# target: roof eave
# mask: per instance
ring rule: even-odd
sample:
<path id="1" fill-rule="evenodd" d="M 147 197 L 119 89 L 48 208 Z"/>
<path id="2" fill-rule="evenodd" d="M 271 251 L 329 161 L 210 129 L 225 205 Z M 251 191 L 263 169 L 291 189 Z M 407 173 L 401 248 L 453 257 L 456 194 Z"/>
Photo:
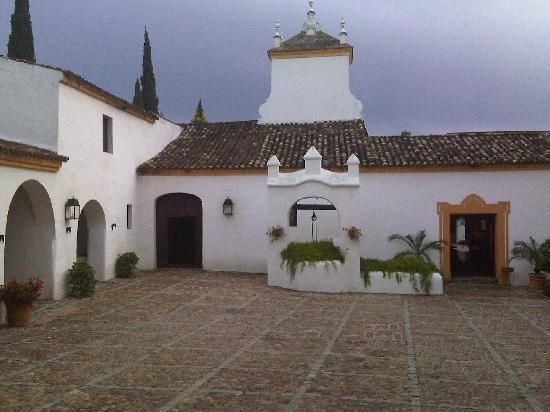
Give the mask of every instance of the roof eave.
<path id="1" fill-rule="evenodd" d="M 344 47 L 321 49 L 309 49 L 287 50 L 280 48 L 273 48 L 267 51 L 270 60 L 279 59 L 306 58 L 324 57 L 345 56 L 349 56 L 349 64 L 353 64 L 353 46 Z"/>

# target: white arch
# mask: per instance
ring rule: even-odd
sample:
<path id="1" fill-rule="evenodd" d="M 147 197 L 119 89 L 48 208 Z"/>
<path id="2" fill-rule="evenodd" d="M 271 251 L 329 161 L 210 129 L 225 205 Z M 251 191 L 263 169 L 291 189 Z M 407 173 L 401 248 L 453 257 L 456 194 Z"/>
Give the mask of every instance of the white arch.
<path id="1" fill-rule="evenodd" d="M 342 229 L 340 225 L 340 214 L 334 203 L 325 197 L 319 196 L 305 196 L 292 203 L 288 211 L 288 216 L 287 223 L 289 227 L 289 231 L 293 232 L 292 238 L 299 241 L 324 240 L 332 239 L 341 236 Z M 292 211 L 294 206 L 301 203 L 310 204 L 328 205 L 333 206 L 336 210 L 315 210 L 316 221 L 312 223 L 313 211 L 307 210 L 297 210 L 297 226 L 290 226 L 291 217 Z"/>
<path id="2" fill-rule="evenodd" d="M 28 180 L 21 184 L 14 194 L 9 207 L 6 226 L 5 252 L 4 265 L 5 281 L 12 279 L 23 281 L 33 277 L 40 277 L 44 282 L 43 297 L 49 298 L 53 297 L 54 277 L 55 223 L 53 210 L 49 194 L 42 184 L 35 180 Z"/>
<path id="3" fill-rule="evenodd" d="M 94 200 L 89 200 L 81 210 L 80 219 L 83 219 L 83 223 L 79 222 L 79 227 L 77 235 L 77 243 L 84 242 L 85 256 L 78 257 L 86 261 L 95 269 L 95 277 L 100 280 L 105 280 L 106 266 L 106 220 L 104 210 L 98 201 Z M 82 230 L 85 221 L 86 230 Z"/>

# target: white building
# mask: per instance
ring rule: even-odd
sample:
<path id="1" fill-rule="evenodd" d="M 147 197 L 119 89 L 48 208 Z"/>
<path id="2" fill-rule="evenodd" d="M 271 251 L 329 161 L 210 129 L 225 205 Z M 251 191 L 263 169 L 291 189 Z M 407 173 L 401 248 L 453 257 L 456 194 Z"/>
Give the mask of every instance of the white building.
<path id="1" fill-rule="evenodd" d="M 433 256 L 447 280 L 460 275 L 491 275 L 501 281 L 501 268 L 507 266 L 512 240 L 534 237 L 540 240 L 550 237 L 550 135 L 545 132 L 460 133 L 432 136 L 369 137 L 359 101 L 350 93 L 349 70 L 354 54 L 343 25 L 338 39 L 323 32 L 311 8 L 302 32 L 285 42 L 277 30 L 269 55 L 272 62 L 272 87 L 270 96 L 261 107 L 259 121 L 177 125 L 127 103 L 70 72 L 61 69 L 0 58 L 0 185 L 0 284 L 7 279 L 39 276 L 46 281 L 46 296 L 63 297 L 67 271 L 77 258 L 89 260 L 101 280 L 113 278 L 116 255 L 132 249 L 141 257 L 140 268 L 199 267 L 209 270 L 265 272 L 267 251 L 267 160 L 275 154 L 281 162 L 281 172 L 302 169 L 304 153 L 313 145 L 323 155 L 323 167 L 339 172 L 353 153 L 360 159 L 360 227 L 363 232 L 361 256 L 387 258 L 400 250 L 399 245 L 386 242 L 391 233 L 411 234 L 425 228 L 429 238 L 448 241 L 440 256 Z M 303 238 L 331 237 L 338 226 L 338 213 L 319 206 L 333 203 L 328 199 L 320 199 L 312 192 L 309 200 L 295 199 L 290 203 L 316 205 L 318 218 L 312 229 L 311 208 L 296 206 L 290 208 L 288 226 Z M 514 261 L 513 284 L 526 284 L 529 268 L 524 262 Z M 79 220 L 66 220 L 65 205 L 74 196 L 82 207 Z M 221 208 L 227 198 L 233 202 L 233 215 L 224 215 Z M 458 254 L 456 244 L 460 242 L 469 251 Z"/>

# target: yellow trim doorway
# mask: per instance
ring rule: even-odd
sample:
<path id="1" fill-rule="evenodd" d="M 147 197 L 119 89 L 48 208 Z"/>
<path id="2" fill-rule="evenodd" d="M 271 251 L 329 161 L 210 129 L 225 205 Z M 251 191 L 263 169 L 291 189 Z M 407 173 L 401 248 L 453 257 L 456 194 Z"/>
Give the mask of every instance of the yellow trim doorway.
<path id="1" fill-rule="evenodd" d="M 479 196 L 475 194 L 471 194 L 464 199 L 460 204 L 451 204 L 447 202 L 438 202 L 437 207 L 439 218 L 440 239 L 445 241 L 440 253 L 441 253 L 440 269 L 445 281 L 452 281 L 451 264 L 451 229 L 450 225 L 451 215 L 484 214 L 495 214 L 495 268 L 497 283 L 503 284 L 502 268 L 508 266 L 508 217 L 510 210 L 510 201 L 503 201 L 493 204 L 488 204 Z"/>

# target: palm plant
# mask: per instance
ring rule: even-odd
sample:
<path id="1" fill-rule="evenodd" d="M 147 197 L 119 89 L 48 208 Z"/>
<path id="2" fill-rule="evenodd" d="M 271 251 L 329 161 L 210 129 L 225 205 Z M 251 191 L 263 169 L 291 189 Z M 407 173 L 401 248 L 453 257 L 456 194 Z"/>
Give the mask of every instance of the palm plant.
<path id="1" fill-rule="evenodd" d="M 530 236 L 528 241 L 514 241 L 514 245 L 510 252 L 512 256 L 510 260 L 518 259 L 525 260 L 533 266 L 534 273 L 539 274 L 541 270 L 546 268 L 550 259 L 550 242 L 546 241 L 542 245 Z"/>
<path id="2" fill-rule="evenodd" d="M 398 240 L 406 244 L 407 249 L 398 253 L 395 257 L 410 256 L 414 256 L 426 259 L 428 262 L 433 263 L 429 256 L 428 252 L 432 250 L 441 250 L 444 241 L 426 241 L 426 230 L 423 229 L 413 235 L 409 234 L 405 236 L 398 234 L 393 234 L 389 236 L 388 241 Z"/>

